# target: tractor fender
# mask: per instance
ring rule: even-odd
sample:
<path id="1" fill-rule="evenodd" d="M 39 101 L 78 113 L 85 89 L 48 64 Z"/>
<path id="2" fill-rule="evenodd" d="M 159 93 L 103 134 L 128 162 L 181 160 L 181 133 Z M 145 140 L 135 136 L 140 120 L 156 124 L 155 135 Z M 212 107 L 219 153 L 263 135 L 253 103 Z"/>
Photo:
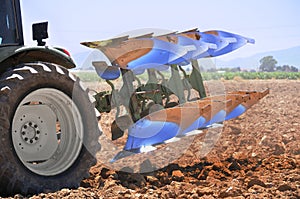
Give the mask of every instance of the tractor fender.
<path id="1" fill-rule="evenodd" d="M 4 59 L 0 60 L 0 72 L 3 72 L 8 68 L 24 63 L 37 62 L 39 61 L 52 63 L 60 65 L 68 69 L 75 68 L 76 66 L 74 62 L 70 56 L 64 49 L 46 46 L 27 47 L 23 46 L 21 47 L 6 47 L 5 51 L 6 52 L 1 55 Z"/>

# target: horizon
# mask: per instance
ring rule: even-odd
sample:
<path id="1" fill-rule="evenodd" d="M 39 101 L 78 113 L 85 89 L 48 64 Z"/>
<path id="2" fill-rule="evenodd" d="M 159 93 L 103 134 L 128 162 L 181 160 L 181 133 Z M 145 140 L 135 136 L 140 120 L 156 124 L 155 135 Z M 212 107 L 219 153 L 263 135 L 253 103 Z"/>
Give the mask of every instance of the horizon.
<path id="1" fill-rule="evenodd" d="M 259 53 L 252 55 L 248 57 L 239 57 L 225 61 L 217 57 L 209 58 L 203 58 L 198 60 L 201 64 L 201 59 L 209 69 L 213 64 L 217 68 L 234 68 L 239 67 L 242 69 L 250 70 L 252 69 L 256 70 L 259 66 L 259 60 L 266 56 L 272 56 L 278 62 L 277 66 L 281 66 L 286 65 L 293 66 L 299 69 L 300 73 L 300 59 L 296 59 L 300 56 L 300 45 L 281 50 L 277 50 L 266 52 Z M 105 61 L 109 62 L 108 58 L 100 51 L 96 49 L 89 49 L 91 50 L 84 51 L 73 55 L 74 60 L 80 69 L 82 64 L 87 61 L 90 56 L 92 56 L 93 60 L 101 61 Z M 278 58 L 278 54 L 286 54 L 288 53 L 295 54 L 292 56 L 297 58 L 293 59 L 286 60 L 285 56 Z M 237 61 L 239 63 L 232 64 Z M 255 61 L 257 65 L 253 64 Z M 91 63 L 89 67 L 92 67 Z"/>

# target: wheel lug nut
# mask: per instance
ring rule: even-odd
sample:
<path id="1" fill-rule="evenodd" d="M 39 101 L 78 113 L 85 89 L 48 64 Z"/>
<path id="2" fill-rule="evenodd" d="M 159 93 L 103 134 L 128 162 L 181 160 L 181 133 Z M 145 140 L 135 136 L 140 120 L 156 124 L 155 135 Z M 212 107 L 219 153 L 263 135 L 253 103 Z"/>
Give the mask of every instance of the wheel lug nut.
<path id="1" fill-rule="evenodd" d="M 23 141 L 27 142 L 28 144 L 32 144 L 36 143 L 39 139 L 39 137 L 41 133 L 37 123 L 31 122 L 27 122 L 27 123 L 23 125 L 22 130 L 20 132 L 21 138 L 22 136 Z"/>

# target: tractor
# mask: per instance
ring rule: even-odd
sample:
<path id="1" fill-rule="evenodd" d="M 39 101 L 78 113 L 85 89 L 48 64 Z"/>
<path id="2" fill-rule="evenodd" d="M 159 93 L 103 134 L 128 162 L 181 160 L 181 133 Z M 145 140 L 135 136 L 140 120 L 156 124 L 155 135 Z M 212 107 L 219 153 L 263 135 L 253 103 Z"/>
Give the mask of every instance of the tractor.
<path id="1" fill-rule="evenodd" d="M 231 33 L 217 30 L 201 32 L 196 29 L 157 35 L 152 32 L 137 36 L 122 36 L 100 41 L 87 41 L 80 44 L 102 51 L 110 62 L 95 60 L 93 64 L 99 77 L 108 83 L 111 89 L 94 93 L 84 87 L 80 79 L 69 71 L 76 66 L 69 53 L 63 48 L 46 46 L 44 39 L 48 38 L 47 22 L 32 24 L 33 40 L 37 40 L 37 46 L 28 47 L 24 46 L 20 5 L 20 0 L 1 0 L 0 9 L 0 144 L 0 195 L 11 195 L 16 193 L 31 194 L 47 191 L 55 191 L 65 187 L 74 188 L 80 185 L 81 180 L 89 176 L 89 169 L 97 163 L 96 155 L 101 149 L 100 139 L 103 134 L 99 123 L 100 115 L 108 113 L 116 114 L 111 126 L 111 140 L 117 140 L 124 136 L 128 137 L 124 146 L 111 160 L 111 164 L 136 154 L 149 152 L 159 145 L 201 132 L 195 130 L 210 128 L 219 123 L 238 117 L 267 94 L 270 90 L 258 91 L 241 91 L 231 92 L 224 95 L 210 96 L 206 92 L 197 60 L 206 57 L 213 57 L 228 53 L 248 43 L 254 43 L 255 40 Z M 193 71 L 188 75 L 182 66 L 191 65 Z M 121 78 L 122 85 L 120 89 L 115 88 L 115 81 Z M 147 77 L 147 81 L 142 81 L 137 77 L 142 74 Z"/>
<path id="2" fill-rule="evenodd" d="M 0 9 L 0 133 L 1 140 L 0 154 L 0 195 L 7 195 L 18 193 L 28 194 L 40 192 L 44 190 L 57 190 L 63 187 L 78 187 L 82 179 L 89 176 L 89 168 L 97 162 L 93 154 L 101 147 L 97 141 L 101 132 L 98 126 L 98 122 L 91 97 L 88 92 L 81 84 L 80 80 L 69 72 L 68 69 L 74 68 L 75 64 L 67 50 L 46 46 L 43 40 L 47 38 L 47 23 L 33 24 L 33 39 L 37 41 L 37 46 L 29 47 L 24 46 L 20 5 L 19 0 L 1 0 Z"/>

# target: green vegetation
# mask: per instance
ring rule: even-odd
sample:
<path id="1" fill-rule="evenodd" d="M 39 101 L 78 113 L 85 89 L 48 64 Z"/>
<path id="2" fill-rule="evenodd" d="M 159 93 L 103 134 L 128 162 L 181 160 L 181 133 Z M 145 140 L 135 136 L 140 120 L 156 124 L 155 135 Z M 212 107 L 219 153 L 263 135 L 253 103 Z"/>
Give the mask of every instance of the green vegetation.
<path id="1" fill-rule="evenodd" d="M 230 80 L 234 79 L 235 77 L 239 77 L 242 79 L 294 79 L 292 80 L 300 79 L 300 72 L 297 67 L 287 65 L 279 66 L 275 65 L 279 62 L 272 56 L 264 56 L 260 61 L 259 72 L 253 72 L 241 71 L 241 67 L 229 68 L 218 68 L 220 69 L 212 68 L 206 71 L 209 72 L 201 72 L 203 80 L 217 80 L 221 79 Z M 73 73 L 75 73 L 82 81 L 87 82 L 95 82 L 100 81 L 98 82 L 104 81 L 97 75 L 95 71 L 77 71 Z M 169 79 L 171 75 L 170 69 L 166 71 L 162 71 L 159 73 L 157 73 L 157 78 L 161 79 L 163 74 L 164 79 Z M 142 82 L 147 81 L 148 77 L 147 72 L 137 76 Z M 200 71 L 204 71 L 204 67 L 200 66 Z M 192 72 L 188 69 L 185 73 L 189 74 Z M 179 73 L 183 76 L 182 72 Z"/>
<path id="2" fill-rule="evenodd" d="M 204 80 L 209 80 L 213 79 L 215 80 L 223 78 L 223 79 L 227 80 L 231 80 L 235 78 L 235 77 L 239 77 L 243 79 L 294 79 L 292 80 L 300 79 L 300 72 L 233 72 L 217 73 L 203 72 L 202 75 Z"/>
<path id="3" fill-rule="evenodd" d="M 230 80 L 234 79 L 235 77 L 239 77 L 243 79 L 288 79 L 293 80 L 300 79 L 300 72 L 226 72 L 222 73 L 212 72 L 204 72 L 203 71 L 202 76 L 204 80 L 217 80 L 221 79 Z M 75 73 L 82 81 L 87 82 L 95 82 L 100 81 L 98 82 L 104 81 L 95 73 L 97 72 L 75 72 Z M 147 80 L 147 73 L 145 73 L 141 75 L 138 77 L 142 80 Z M 171 77 L 169 72 L 167 73 L 165 72 L 163 73 L 166 78 L 167 78 Z"/>
<path id="4" fill-rule="evenodd" d="M 287 65 L 279 66 L 275 65 L 278 63 L 276 59 L 273 58 L 273 56 L 265 56 L 267 57 L 263 57 L 260 61 L 259 71 L 268 72 L 280 71 L 285 72 L 298 72 L 298 69 L 296 67 Z"/>
<path id="5" fill-rule="evenodd" d="M 105 81 L 99 77 L 95 71 L 77 71 L 79 72 L 75 71 L 77 72 L 72 72 L 81 79 L 81 81 L 86 82 L 90 82 Z"/>
<path id="6" fill-rule="evenodd" d="M 276 66 L 277 62 L 278 64 L 277 60 L 274 59 L 273 56 L 265 56 L 267 57 L 263 57 L 260 61 L 260 68 L 259 66 L 260 71 L 267 72 L 273 72 L 275 70 Z"/>

